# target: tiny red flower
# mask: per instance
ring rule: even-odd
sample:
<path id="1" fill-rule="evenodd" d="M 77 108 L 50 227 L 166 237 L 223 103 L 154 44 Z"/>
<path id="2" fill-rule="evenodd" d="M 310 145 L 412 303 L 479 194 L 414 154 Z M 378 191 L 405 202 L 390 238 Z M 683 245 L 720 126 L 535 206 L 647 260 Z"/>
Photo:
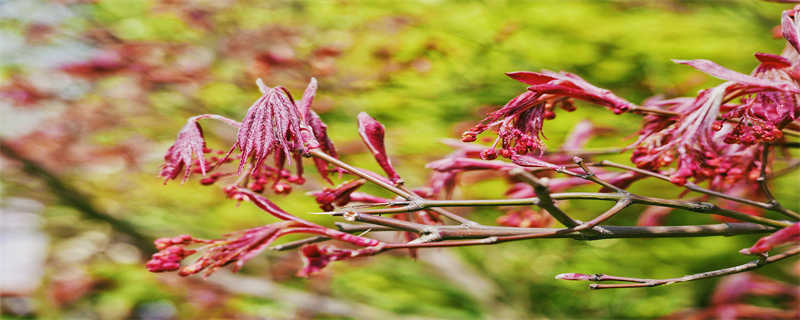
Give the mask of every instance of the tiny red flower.
<path id="1" fill-rule="evenodd" d="M 299 276 L 306 277 L 321 270 L 327 266 L 330 262 L 355 258 L 359 257 L 372 255 L 380 251 L 381 247 L 377 246 L 356 250 L 341 249 L 333 246 L 312 244 L 304 246 L 300 251 L 302 259 L 304 263 L 304 267 L 296 273 Z"/>
<path id="2" fill-rule="evenodd" d="M 609 108 L 618 114 L 633 108 L 633 104 L 615 95 L 609 91 L 590 84 L 576 75 L 564 72 L 557 73 L 549 71 L 538 72 L 514 72 L 506 73 L 509 77 L 529 85 L 528 90 L 514 98 L 499 109 L 491 113 L 478 124 L 463 134 L 462 141 L 471 142 L 476 140 L 477 135 L 493 127 L 497 127 L 498 136 L 492 146 L 480 156 L 485 159 L 492 159 L 497 156 L 496 147 L 500 143 L 500 154 L 509 159 L 513 155 L 525 155 L 529 153 L 541 153 L 544 147 L 541 141 L 543 123 L 545 119 L 553 119 L 555 115 L 554 110 L 559 107 L 567 111 L 572 111 L 576 109 L 572 99 L 580 99 L 604 106 Z"/>

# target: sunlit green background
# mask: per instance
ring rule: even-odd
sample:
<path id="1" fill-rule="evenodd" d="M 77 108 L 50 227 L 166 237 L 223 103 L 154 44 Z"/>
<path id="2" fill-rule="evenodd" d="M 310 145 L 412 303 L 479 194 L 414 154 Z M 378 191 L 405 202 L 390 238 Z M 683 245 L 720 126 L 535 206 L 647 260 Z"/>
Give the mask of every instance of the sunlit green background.
<path id="1" fill-rule="evenodd" d="M 259 93 L 254 81 L 260 76 L 269 86 L 284 85 L 299 97 L 309 77 L 317 76 L 320 88 L 315 104 L 345 160 L 379 172 L 357 137 L 355 114 L 365 110 L 388 127 L 387 142 L 396 167 L 412 187 L 426 183 L 424 164 L 450 152 L 439 140 L 456 136 L 488 110 L 523 91 L 525 86 L 504 76 L 507 71 L 549 69 L 571 71 L 636 103 L 654 94 L 689 95 L 719 81 L 669 60 L 705 58 L 746 74 L 755 66 L 754 52 L 780 53 L 784 40 L 772 38 L 772 31 L 786 5 L 753 1 L 186 1 L 102 0 L 64 6 L 71 14 L 59 22 L 58 39 L 70 39 L 91 28 L 104 28 L 123 41 L 185 44 L 214 59 L 209 70 L 181 88 L 165 85 L 119 95 L 136 81 L 125 74 L 94 80 L 75 111 L 110 113 L 117 123 L 85 134 L 80 143 L 103 146 L 139 141 L 138 167 L 109 162 L 57 166 L 59 175 L 91 196 L 95 206 L 113 216 L 129 221 L 149 237 L 160 237 L 186 233 L 208 238 L 274 221 L 250 204 L 225 200 L 220 188 L 172 182 L 164 187 L 157 175 L 162 155 L 187 117 L 201 113 L 217 113 L 239 119 Z M 305 294 L 308 302 L 323 296 L 365 308 L 351 311 L 350 317 L 509 318 L 650 318 L 707 305 L 716 279 L 649 289 L 589 291 L 584 284 L 553 280 L 561 272 L 605 273 L 646 277 L 671 277 L 747 262 L 736 250 L 750 245 L 757 237 L 601 241 L 537 240 L 491 246 L 426 251 L 416 260 L 399 253 L 334 264 L 318 276 L 305 280 L 291 275 L 300 266 L 296 252 L 264 252 L 241 272 L 285 291 L 251 295 L 220 290 L 199 279 L 185 281 L 172 274 L 156 275 L 146 272 L 141 261 L 113 260 L 114 245 L 125 237 L 112 237 L 106 224 L 87 220 L 73 207 L 62 205 L 39 183 L 14 169 L 4 172 L 0 189 L 4 196 L 30 197 L 48 204 L 41 214 L 49 242 L 49 254 L 41 287 L 29 297 L 35 316 L 46 318 L 157 318 L 159 309 L 168 318 L 339 318 L 348 315 L 316 313 L 315 303 L 298 306 L 286 292 Z M 575 123 L 584 119 L 617 129 L 617 134 L 592 140 L 592 147 L 621 146 L 632 142 L 641 117 L 634 115 L 616 116 L 599 107 L 582 104 L 575 113 L 560 112 L 556 120 L 545 123 L 548 146 L 556 147 Z M 29 16 L 44 8 L 63 7 L 56 1 L 11 1 L 16 11 L 6 15 L 0 28 L 7 37 L 22 34 Z M 320 210 L 304 192 L 323 186 L 312 172 L 308 189 L 298 188 L 291 195 L 271 197 L 286 210 L 330 226 L 335 220 L 304 215 Z M 91 288 L 69 303 L 58 303 L 51 293 L 64 270 L 76 270 L 92 280 Z M 235 36 L 243 47 L 290 54 L 296 64 L 259 69 L 251 56 L 226 47 Z M 501 197 L 507 184 L 502 180 L 460 186 L 457 197 Z M 799 208 L 795 175 L 779 181 L 778 195 L 791 209 Z M 206 130 L 212 148 L 227 149 L 234 131 L 209 123 Z M 633 190 L 674 198 L 680 191 L 660 182 L 640 182 Z M 605 204 L 576 200 L 567 206 L 581 220 L 605 209 Z M 42 67 L 10 60 L 0 63 L 4 78 Z M 205 29 L 187 21 L 186 9 L 205 9 L 214 27 Z M 711 217 L 675 211 L 668 223 L 712 223 Z M 89 255 L 76 261 L 59 256 L 59 251 L 90 243 Z M 788 263 L 759 270 L 773 278 L 791 280 Z M 633 206 L 611 222 L 618 224 L 634 224 L 642 207 Z M 492 223 L 501 212 L 485 208 L 471 213 L 478 222 Z M 338 56 L 319 58 L 320 47 L 338 51 Z M 34 48 L 25 45 L 12 55 Z"/>

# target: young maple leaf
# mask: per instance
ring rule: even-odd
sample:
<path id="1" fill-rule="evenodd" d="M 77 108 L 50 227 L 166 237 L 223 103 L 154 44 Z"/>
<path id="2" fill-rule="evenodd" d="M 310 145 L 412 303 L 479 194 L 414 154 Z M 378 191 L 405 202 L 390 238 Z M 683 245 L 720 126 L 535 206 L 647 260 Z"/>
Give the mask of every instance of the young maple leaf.
<path id="1" fill-rule="evenodd" d="M 380 166 L 389 177 L 390 180 L 395 184 L 402 184 L 403 180 L 397 173 L 393 167 L 386 151 L 384 142 L 385 130 L 384 126 L 379 122 L 371 117 L 366 112 L 361 112 L 358 116 L 359 133 L 362 139 Z"/>
<path id="2" fill-rule="evenodd" d="M 179 131 L 176 141 L 168 150 L 164 158 L 165 162 L 161 169 L 160 176 L 164 178 L 165 182 L 171 179 L 175 179 L 183 168 L 185 168 L 185 173 L 183 179 L 184 183 L 192 172 L 193 158 L 197 158 L 196 162 L 199 166 L 203 175 L 205 175 L 208 169 L 206 162 L 203 155 L 206 150 L 206 145 L 201 127 L 197 121 L 208 118 L 218 120 L 235 127 L 240 125 L 238 122 L 218 115 L 210 114 L 204 114 L 189 118 L 185 126 Z"/>
<path id="3" fill-rule="evenodd" d="M 241 152 L 241 159 L 239 167 L 239 174 L 249 159 L 253 163 L 253 169 L 261 166 L 266 158 L 270 155 L 274 156 L 276 168 L 282 169 L 286 158 L 291 158 L 292 154 L 304 152 L 301 130 L 302 119 L 293 100 L 287 90 L 281 87 L 269 88 L 259 79 L 257 83 L 263 95 L 249 108 L 237 135 L 236 146 Z"/>

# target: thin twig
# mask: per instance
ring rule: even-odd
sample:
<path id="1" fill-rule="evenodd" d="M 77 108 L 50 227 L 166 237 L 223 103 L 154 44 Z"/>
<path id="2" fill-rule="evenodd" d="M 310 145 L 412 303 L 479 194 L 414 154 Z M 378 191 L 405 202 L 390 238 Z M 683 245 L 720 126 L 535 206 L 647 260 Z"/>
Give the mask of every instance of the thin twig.
<path id="1" fill-rule="evenodd" d="M 591 181 L 604 187 L 605 189 L 614 190 L 619 193 L 628 194 L 627 191 L 612 184 L 596 176 L 596 175 L 587 165 L 582 158 L 578 157 L 574 157 L 573 160 L 586 174 L 582 177 L 585 179 Z"/>
<path id="2" fill-rule="evenodd" d="M 772 263 L 800 254 L 800 245 L 789 249 L 784 252 L 766 258 L 752 261 L 744 264 L 732 267 L 694 274 L 676 278 L 664 279 L 646 279 L 598 275 L 588 280 L 593 281 L 617 281 L 630 282 L 632 283 L 614 284 L 591 284 L 589 288 L 594 289 L 632 288 L 643 287 L 651 287 L 698 280 L 716 277 L 749 271 L 763 266 Z"/>
<path id="3" fill-rule="evenodd" d="M 724 223 L 722 224 L 670 226 L 622 226 L 598 225 L 604 232 L 600 234 L 582 234 L 578 233 L 553 235 L 545 238 L 569 238 L 577 240 L 596 240 L 618 238 L 646 238 L 679 237 L 731 236 L 745 234 L 771 233 L 779 229 L 752 223 Z M 445 239 L 484 238 L 482 237 L 552 232 L 560 229 L 548 228 L 527 228 L 496 226 L 483 226 L 475 228 L 465 228 L 458 226 L 433 226 L 441 236 Z M 351 224 L 338 222 L 337 227 L 344 232 L 355 233 L 370 230 L 374 232 L 384 231 L 398 231 L 393 228 L 375 224 Z M 419 225 L 420 233 L 425 228 L 432 228 L 427 225 Z"/>
<path id="4" fill-rule="evenodd" d="M 693 191 L 745 204 L 769 210 L 777 211 L 771 204 L 752 200 L 731 195 L 703 188 L 691 182 L 687 182 L 684 187 L 692 191 Z M 666 181 L 671 180 L 667 176 L 651 171 L 620 164 L 605 160 L 598 162 L 597 166 L 602 166 L 611 167 L 631 171 L 660 179 Z"/>
<path id="5" fill-rule="evenodd" d="M 572 199 L 618 201 L 625 198 L 629 198 L 632 204 L 641 204 L 668 207 L 706 214 L 716 214 L 740 220 L 781 228 L 792 224 L 789 222 L 776 220 L 764 217 L 750 215 L 736 211 L 719 207 L 713 203 L 649 197 L 628 194 L 612 193 L 595 193 L 574 192 L 570 193 L 555 193 L 550 195 L 551 199 L 558 200 Z M 416 200 L 412 206 L 382 209 L 362 210 L 358 213 L 366 214 L 399 213 L 415 211 L 429 208 L 444 207 L 513 206 L 539 205 L 541 199 L 535 197 L 531 198 L 509 199 L 449 200 L 430 200 L 424 199 Z M 347 212 L 329 212 L 330 215 L 342 215 Z"/>
<path id="6" fill-rule="evenodd" d="M 763 148 L 760 169 L 760 175 L 757 181 L 762 192 L 767 199 L 767 203 L 771 206 L 772 209 L 796 220 L 800 220 L 800 214 L 797 213 L 782 206 L 774 196 L 769 187 L 767 171 L 767 162 L 768 164 L 770 145 L 768 144 L 763 144 Z"/>
<path id="7" fill-rule="evenodd" d="M 406 191 L 392 184 L 377 178 L 332 156 L 329 155 L 319 149 L 312 149 L 309 153 L 313 156 L 335 165 L 351 173 L 375 184 L 408 200 L 416 200 L 421 198 L 416 195 Z M 432 210 L 450 219 L 466 225 L 478 225 L 477 223 L 451 212 L 441 209 L 436 208 Z"/>
<path id="8" fill-rule="evenodd" d="M 553 217 L 565 226 L 568 227 L 574 227 L 579 225 L 579 223 L 570 217 L 556 205 L 550 195 L 550 191 L 545 183 L 531 174 L 523 170 L 512 170 L 509 174 L 515 175 L 523 179 L 527 182 L 532 185 L 536 194 L 539 199 L 538 206 L 545 210 Z"/>

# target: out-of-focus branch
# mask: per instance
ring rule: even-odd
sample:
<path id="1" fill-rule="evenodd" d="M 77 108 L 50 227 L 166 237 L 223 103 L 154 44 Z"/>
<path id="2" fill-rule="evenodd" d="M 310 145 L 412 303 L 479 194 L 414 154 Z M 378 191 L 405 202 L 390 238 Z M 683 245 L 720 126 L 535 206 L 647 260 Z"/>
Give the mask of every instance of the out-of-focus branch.
<path id="1" fill-rule="evenodd" d="M 208 277 L 207 281 L 211 282 L 229 292 L 278 301 L 291 305 L 302 311 L 315 315 L 323 315 L 352 318 L 375 319 L 403 319 L 402 316 L 374 308 L 367 305 L 332 298 L 282 286 L 270 281 L 254 277 L 239 276 L 228 273 L 219 272 L 212 277 Z"/>
<path id="2" fill-rule="evenodd" d="M 126 235 L 131 238 L 132 243 L 145 253 L 153 252 L 154 248 L 150 237 L 140 232 L 133 224 L 104 213 L 93 205 L 89 197 L 76 188 L 54 174 L 34 160 L 28 158 L 14 150 L 11 146 L 4 141 L 0 140 L 0 153 L 7 158 L 17 162 L 21 164 L 23 171 L 33 177 L 40 179 L 47 187 L 53 195 L 57 197 L 60 202 L 66 205 L 73 207 L 89 219 L 106 222 L 116 231 Z"/>

